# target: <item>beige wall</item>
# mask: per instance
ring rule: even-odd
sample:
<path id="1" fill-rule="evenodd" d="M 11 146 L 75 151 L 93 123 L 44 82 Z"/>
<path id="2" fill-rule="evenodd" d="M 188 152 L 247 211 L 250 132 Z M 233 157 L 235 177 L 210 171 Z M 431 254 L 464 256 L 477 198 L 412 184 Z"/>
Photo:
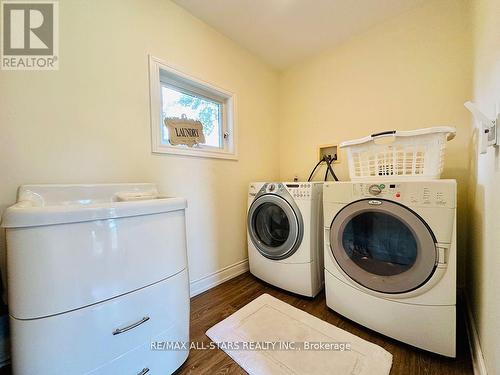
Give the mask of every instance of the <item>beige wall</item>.
<path id="1" fill-rule="evenodd" d="M 469 214 L 472 232 L 468 257 L 472 277 L 467 281 L 486 362 L 491 374 L 500 372 L 498 339 L 499 335 L 500 307 L 496 292 L 499 286 L 500 252 L 499 199 L 500 165 L 498 149 L 479 157 L 473 147 L 471 164 L 469 160 L 470 117 L 461 104 L 472 96 L 472 56 L 469 35 L 470 17 L 467 0 L 433 0 L 353 38 L 336 48 L 292 67 L 279 75 L 242 49 L 169 1 L 67 0 L 60 2 L 61 70 L 54 72 L 0 72 L 0 211 L 14 201 L 17 186 L 24 183 L 63 183 L 152 181 L 158 183 L 163 192 L 189 199 L 188 232 L 191 279 L 195 280 L 246 258 L 245 219 L 247 182 L 254 180 L 292 179 L 296 175 L 306 179 L 316 159 L 317 146 L 363 136 L 376 131 L 448 124 L 457 127 L 457 138 L 449 144 L 444 177 L 457 178 L 460 184 L 459 206 L 461 267 L 463 263 L 466 222 Z M 239 161 L 230 161 L 151 154 L 147 63 L 148 52 L 198 77 L 238 94 Z M 500 68 L 498 15 L 500 11 L 497 0 L 477 0 L 474 12 L 475 23 L 474 98 L 485 111 L 493 116 L 495 103 L 500 102 Z M 342 179 L 347 179 L 346 163 L 343 159 L 335 168 Z M 469 212 L 466 208 L 467 184 L 470 170 Z"/>
<path id="2" fill-rule="evenodd" d="M 479 155 L 474 138 L 472 144 L 471 178 L 469 194 L 470 200 L 469 210 L 471 217 L 470 252 L 468 260 L 470 275 L 467 284 L 475 322 L 488 374 L 500 374 L 500 300 L 499 296 L 500 282 L 500 155 L 499 148 L 490 147 L 486 155 Z M 495 107 L 500 105 L 500 2 L 496 0 L 475 0 L 474 13 L 474 100 L 485 113 L 493 119 L 496 114 Z"/>
<path id="3" fill-rule="evenodd" d="M 466 216 L 465 206 L 469 158 L 468 144 L 470 136 L 470 119 L 462 104 L 471 97 L 471 58 L 468 2 L 455 0 L 433 0 L 373 28 L 336 48 L 286 70 L 280 78 L 280 171 L 281 179 L 288 180 L 297 175 L 304 180 L 316 162 L 318 145 L 357 138 L 379 131 L 395 129 L 403 130 L 440 125 L 451 125 L 457 128 L 457 138 L 448 144 L 444 177 L 459 180 L 459 243 L 462 256 L 465 249 L 464 245 Z M 341 154 L 341 163 L 334 166 L 341 180 L 348 179 L 347 163 Z M 317 179 L 324 178 L 324 173 L 318 173 Z M 460 256 L 460 268 L 464 264 Z"/>
<path id="4" fill-rule="evenodd" d="M 50 72 L 0 71 L 0 211 L 15 201 L 17 186 L 27 183 L 70 183 L 150 181 L 158 183 L 164 193 L 188 198 L 188 239 L 191 281 L 247 258 L 245 216 L 248 181 L 270 180 L 278 178 L 277 151 L 277 74 L 244 50 L 171 2 L 162 0 L 137 1 L 133 0 L 66 0 L 60 2 L 60 70 Z M 148 53 L 167 61 L 189 73 L 235 93 L 238 97 L 239 161 L 232 161 L 151 154 L 148 72 Z"/>

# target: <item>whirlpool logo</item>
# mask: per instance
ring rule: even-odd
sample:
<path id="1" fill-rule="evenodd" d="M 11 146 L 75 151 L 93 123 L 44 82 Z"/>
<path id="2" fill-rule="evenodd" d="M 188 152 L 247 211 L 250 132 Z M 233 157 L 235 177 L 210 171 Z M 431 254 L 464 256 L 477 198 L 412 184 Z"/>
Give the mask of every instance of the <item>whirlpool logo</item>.
<path id="1" fill-rule="evenodd" d="M 58 1 L 33 1 L 29 2 L 4 0 L 1 3 L 2 21 L 1 54 L 0 68 L 6 70 L 58 70 L 58 44 L 59 40 L 58 29 Z"/>

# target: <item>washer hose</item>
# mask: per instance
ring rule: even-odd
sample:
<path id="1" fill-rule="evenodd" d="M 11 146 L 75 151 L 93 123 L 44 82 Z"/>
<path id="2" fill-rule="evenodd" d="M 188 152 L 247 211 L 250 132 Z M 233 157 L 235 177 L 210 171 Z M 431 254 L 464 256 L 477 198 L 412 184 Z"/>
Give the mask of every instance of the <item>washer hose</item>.
<path id="1" fill-rule="evenodd" d="M 320 165 L 323 162 L 325 162 L 327 166 L 325 174 L 324 181 L 327 181 L 328 177 L 328 173 L 330 172 L 335 181 L 339 181 L 339 180 L 334 172 L 332 166 L 330 165 L 334 162 L 332 158 L 328 156 L 324 156 L 315 166 L 311 172 L 311 173 L 307 181 L 310 182 L 316 170 Z"/>

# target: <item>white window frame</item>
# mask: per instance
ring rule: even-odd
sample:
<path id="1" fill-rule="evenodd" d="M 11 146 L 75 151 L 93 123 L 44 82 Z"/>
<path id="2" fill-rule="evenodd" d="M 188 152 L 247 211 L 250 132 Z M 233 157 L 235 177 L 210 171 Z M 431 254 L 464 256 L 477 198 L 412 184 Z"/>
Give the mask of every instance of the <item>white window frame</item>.
<path id="1" fill-rule="evenodd" d="M 214 158 L 230 159 L 237 160 L 237 148 L 236 105 L 236 98 L 235 94 L 212 84 L 182 72 L 150 54 L 149 59 L 150 101 L 151 131 L 152 135 L 152 152 L 155 153 Z M 162 129 L 162 96 L 161 89 L 163 85 L 192 94 L 203 97 L 221 104 L 221 140 L 222 148 L 204 145 L 194 148 L 183 146 L 175 146 L 164 144 L 161 139 Z"/>

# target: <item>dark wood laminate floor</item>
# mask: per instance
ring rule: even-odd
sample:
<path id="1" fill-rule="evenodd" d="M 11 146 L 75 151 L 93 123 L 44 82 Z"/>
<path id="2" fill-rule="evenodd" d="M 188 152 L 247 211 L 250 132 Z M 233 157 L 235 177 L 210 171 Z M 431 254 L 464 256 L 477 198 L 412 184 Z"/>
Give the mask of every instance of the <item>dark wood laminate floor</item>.
<path id="1" fill-rule="evenodd" d="M 462 311 L 459 306 L 457 319 L 458 323 L 457 332 L 457 359 L 452 359 L 426 352 L 386 337 L 363 327 L 345 318 L 326 307 L 324 292 L 313 299 L 303 298 L 273 287 L 257 279 L 248 272 L 238 277 L 228 281 L 192 299 L 191 304 L 191 340 L 209 344 L 210 340 L 205 334 L 206 330 L 233 313 L 263 293 L 267 293 L 315 316 L 364 339 L 379 345 L 394 355 L 391 375 L 420 375 L 473 374 L 464 321 Z M 187 360 L 175 374 L 246 374 L 228 355 L 221 350 L 192 350 Z"/>
<path id="2" fill-rule="evenodd" d="M 305 298 L 280 290 L 265 283 L 256 278 L 248 272 L 191 299 L 191 340 L 208 344 L 211 340 L 204 334 L 209 328 L 230 315 L 263 293 L 267 293 L 315 316 L 334 325 L 382 347 L 394 355 L 391 375 L 421 375 L 473 374 L 462 311 L 458 308 L 457 347 L 457 359 L 451 359 L 420 350 L 386 337 L 363 327 L 345 318 L 326 307 L 324 292 L 313 299 Z M 221 350 L 192 350 L 187 360 L 175 374 L 219 374 L 246 374 L 232 359 Z M 0 369 L 0 375 L 11 375 L 10 366 Z"/>

